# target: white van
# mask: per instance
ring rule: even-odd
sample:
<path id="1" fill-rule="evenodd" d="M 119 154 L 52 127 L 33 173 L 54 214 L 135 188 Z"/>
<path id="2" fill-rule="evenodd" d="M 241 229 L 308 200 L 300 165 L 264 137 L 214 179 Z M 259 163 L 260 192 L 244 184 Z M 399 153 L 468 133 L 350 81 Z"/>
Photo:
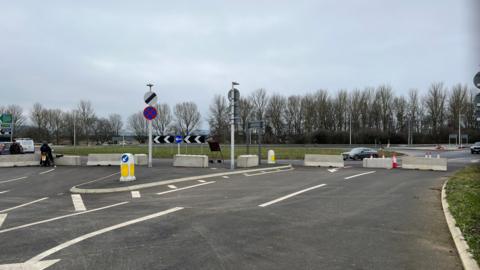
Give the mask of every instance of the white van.
<path id="1" fill-rule="evenodd" d="M 23 153 L 33 153 L 35 152 L 35 148 L 33 139 L 27 138 L 19 138 L 15 141 L 21 145 L 23 149 Z"/>

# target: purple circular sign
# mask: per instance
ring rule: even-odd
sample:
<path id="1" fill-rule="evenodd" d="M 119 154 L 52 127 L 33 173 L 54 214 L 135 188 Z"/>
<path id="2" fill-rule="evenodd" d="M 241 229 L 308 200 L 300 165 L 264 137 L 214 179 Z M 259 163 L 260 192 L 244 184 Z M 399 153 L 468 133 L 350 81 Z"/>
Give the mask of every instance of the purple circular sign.
<path id="1" fill-rule="evenodd" d="M 148 120 L 154 120 L 157 115 L 157 111 L 154 107 L 150 106 L 149 106 L 145 108 L 143 112 L 144 117 Z"/>

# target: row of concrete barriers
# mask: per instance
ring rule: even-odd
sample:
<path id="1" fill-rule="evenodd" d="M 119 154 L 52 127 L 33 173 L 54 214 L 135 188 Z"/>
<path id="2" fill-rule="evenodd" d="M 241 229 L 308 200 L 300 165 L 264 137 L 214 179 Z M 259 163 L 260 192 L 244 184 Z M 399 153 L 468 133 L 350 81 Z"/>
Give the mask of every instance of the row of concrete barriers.
<path id="1" fill-rule="evenodd" d="M 447 171 L 447 158 L 428 158 L 422 157 L 402 156 L 402 168 L 407 169 L 432 170 L 435 171 Z M 304 166 L 323 167 L 344 167 L 344 161 L 342 155 L 328 155 L 306 154 L 304 161 Z M 378 168 L 393 169 L 393 162 L 392 158 L 364 158 L 363 161 L 363 167 L 368 168 Z"/>

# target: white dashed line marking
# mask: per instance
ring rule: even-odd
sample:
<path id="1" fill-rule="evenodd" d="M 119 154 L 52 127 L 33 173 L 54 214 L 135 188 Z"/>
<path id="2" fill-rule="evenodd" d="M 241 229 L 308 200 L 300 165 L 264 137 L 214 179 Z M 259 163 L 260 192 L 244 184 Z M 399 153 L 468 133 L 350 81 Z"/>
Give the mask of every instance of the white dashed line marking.
<path id="1" fill-rule="evenodd" d="M 350 176 L 343 178 L 346 180 L 357 177 L 364 175 L 371 174 L 371 173 L 375 173 L 377 171 L 370 171 L 368 172 L 362 173 Z"/>
<path id="2" fill-rule="evenodd" d="M 73 194 L 71 195 L 72 201 L 76 212 L 77 211 L 86 211 L 86 208 L 83 202 L 82 198 L 80 194 Z"/>
<path id="3" fill-rule="evenodd" d="M 168 188 L 172 189 L 176 189 L 178 188 L 174 185 L 168 185 Z"/>
<path id="4" fill-rule="evenodd" d="M 325 184 L 321 184 L 309 188 L 298 191 L 287 195 L 276 199 L 259 205 L 257 206 L 261 207 L 265 207 L 270 205 L 284 200 L 300 194 L 311 190 L 325 186 L 327 185 Z"/>
<path id="5" fill-rule="evenodd" d="M 54 171 L 56 169 L 52 169 L 42 172 L 38 173 L 41 175 Z"/>
<path id="6" fill-rule="evenodd" d="M 140 198 L 141 196 L 141 195 L 139 191 L 131 191 L 131 197 L 134 198 Z"/>
<path id="7" fill-rule="evenodd" d="M 28 177 L 26 176 L 22 177 L 6 180 L 0 181 L 0 184 L 4 183 L 11 182 L 19 180 L 25 179 Z"/>
<path id="8" fill-rule="evenodd" d="M 207 181 L 203 180 L 196 180 L 201 183 L 205 183 Z"/>
<path id="9" fill-rule="evenodd" d="M 194 185 L 180 188 L 166 191 L 158 193 L 157 194 L 157 195 L 161 195 L 182 190 L 188 189 L 209 184 L 215 183 L 215 181 L 209 181 L 211 182 L 207 182 Z"/>
<path id="10" fill-rule="evenodd" d="M 1 228 L 8 214 L 0 214 L 0 228 Z"/>
<path id="11" fill-rule="evenodd" d="M 117 203 L 115 204 L 102 207 L 85 211 L 79 212 L 74 213 L 56 217 L 54 218 L 39 221 L 14 227 L 9 228 L 2 230 L 0 230 L 0 233 L 3 233 L 20 229 L 28 227 L 53 221 L 66 218 L 68 217 L 80 215 L 101 210 L 122 205 L 127 203 L 129 202 L 120 202 L 122 203 Z"/>
<path id="12" fill-rule="evenodd" d="M 9 192 L 11 190 L 3 190 L 5 191 L 0 191 L 0 194 L 3 194 Z"/>
<path id="13" fill-rule="evenodd" d="M 26 206 L 32 204 L 48 199 L 48 197 L 44 197 L 44 198 L 39 199 L 26 203 L 13 207 L 6 209 L 0 211 L 0 213 L 3 213 L 8 212 L 12 210 Z"/>
<path id="14" fill-rule="evenodd" d="M 225 179 L 228 179 L 230 177 L 228 176 L 221 176 Z"/>

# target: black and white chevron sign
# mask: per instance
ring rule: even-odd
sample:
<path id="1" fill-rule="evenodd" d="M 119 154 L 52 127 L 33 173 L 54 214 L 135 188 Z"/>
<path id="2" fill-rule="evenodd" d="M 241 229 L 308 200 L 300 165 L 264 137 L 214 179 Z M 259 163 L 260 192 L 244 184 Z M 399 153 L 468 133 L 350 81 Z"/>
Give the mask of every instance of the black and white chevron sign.
<path id="1" fill-rule="evenodd" d="M 161 144 L 168 143 L 166 144 L 175 143 L 175 136 L 171 135 L 167 135 L 163 136 L 156 136 L 153 138 L 153 142 L 157 144 Z M 185 136 L 183 139 L 184 142 L 188 144 L 201 144 L 205 143 L 206 139 L 206 137 L 204 136 Z"/>
<path id="2" fill-rule="evenodd" d="M 184 142 L 188 144 L 194 143 L 200 144 L 205 143 L 205 136 L 185 136 L 184 138 Z"/>
<path id="3" fill-rule="evenodd" d="M 157 144 L 170 143 L 174 143 L 175 141 L 175 136 L 165 135 L 167 136 L 156 136 L 153 138 L 153 142 Z"/>

